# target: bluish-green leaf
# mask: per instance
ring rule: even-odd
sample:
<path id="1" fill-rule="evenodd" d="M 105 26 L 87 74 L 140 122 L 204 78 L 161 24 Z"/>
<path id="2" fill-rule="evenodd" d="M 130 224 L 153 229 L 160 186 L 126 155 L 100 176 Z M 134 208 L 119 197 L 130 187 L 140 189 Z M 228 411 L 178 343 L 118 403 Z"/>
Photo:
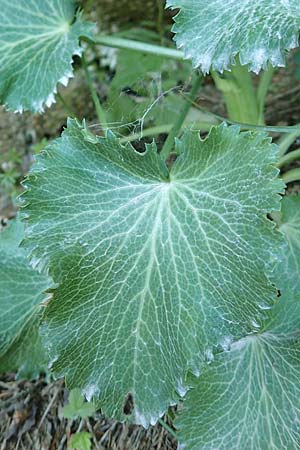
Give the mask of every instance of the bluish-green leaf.
<path id="1" fill-rule="evenodd" d="M 300 195 L 291 195 L 283 198 L 281 212 L 278 217 L 279 228 L 286 238 L 287 243 L 287 247 L 283 247 L 280 256 L 280 260 L 276 267 L 275 276 L 276 283 L 279 289 L 286 291 L 288 290 L 295 294 L 300 294 Z"/>
<path id="2" fill-rule="evenodd" d="M 178 429 L 179 438 L 185 450 L 291 450 L 300 449 L 299 433 L 300 429 L 300 297 L 289 294 L 281 297 L 260 333 L 246 337 L 234 343 L 231 351 L 218 354 L 212 364 L 205 369 L 198 379 L 191 377 L 190 381 L 193 386 L 184 403 L 184 407 L 175 425 Z"/>
<path id="3" fill-rule="evenodd" d="M 200 67 L 205 74 L 212 69 L 218 71 L 228 70 L 235 57 L 238 53 L 242 65 L 248 64 L 251 71 L 257 72 L 266 67 L 268 60 L 274 66 L 285 66 L 285 51 L 297 47 L 300 28 L 300 4 L 298 0 L 225 0 L 168 0 L 166 5 L 172 8 L 180 8 L 180 12 L 176 16 L 173 30 L 176 34 L 176 42 L 178 47 L 183 49 L 187 58 L 191 58 L 195 67 Z"/>
<path id="4" fill-rule="evenodd" d="M 198 373 L 205 359 L 211 357 L 214 345 L 226 346 L 234 335 L 242 336 L 255 328 L 277 293 L 266 276 L 266 265 L 281 243 L 281 236 L 266 217 L 267 212 L 278 209 L 283 183 L 277 179 L 278 170 L 273 167 L 277 157 L 277 149 L 264 134 L 240 133 L 238 127 L 214 127 L 206 140 L 200 140 L 197 133 L 188 132 L 177 144 L 177 151 L 180 155 L 169 171 L 158 154 L 155 145 L 148 145 L 145 154 L 138 153 L 129 145 L 123 148 L 110 132 L 105 138 L 94 138 L 77 122 L 69 121 L 67 130 L 39 156 L 27 181 L 27 237 L 25 244 L 40 267 L 49 269 L 58 287 L 46 311 L 42 332 L 53 361 L 53 372 L 58 376 L 65 375 L 69 387 L 81 387 L 88 399 L 94 396 L 99 399 L 101 408 L 107 415 L 124 418 L 123 408 L 129 395 L 134 399 L 133 419 L 144 426 L 153 422 L 186 391 L 185 375 L 188 368 Z"/>
<path id="5" fill-rule="evenodd" d="M 14 222 L 0 234 L 0 354 L 0 372 L 18 370 L 19 377 L 33 377 L 46 368 L 47 360 L 38 332 L 41 305 L 46 299 L 45 290 L 51 287 L 50 278 L 35 271 L 30 265 L 24 250 L 18 247 L 24 235 L 23 225 L 19 222 Z"/>
<path id="6" fill-rule="evenodd" d="M 55 101 L 54 96 L 59 82 L 66 85 L 73 72 L 72 67 L 72 55 L 81 54 L 82 50 L 79 45 L 79 40 L 81 36 L 91 37 L 91 25 L 83 22 L 79 13 L 74 21 L 75 5 L 74 0 L 0 0 L 0 100 L 8 109 L 20 112 L 27 110 L 38 112 L 43 111 L 44 105 L 49 106 Z"/>

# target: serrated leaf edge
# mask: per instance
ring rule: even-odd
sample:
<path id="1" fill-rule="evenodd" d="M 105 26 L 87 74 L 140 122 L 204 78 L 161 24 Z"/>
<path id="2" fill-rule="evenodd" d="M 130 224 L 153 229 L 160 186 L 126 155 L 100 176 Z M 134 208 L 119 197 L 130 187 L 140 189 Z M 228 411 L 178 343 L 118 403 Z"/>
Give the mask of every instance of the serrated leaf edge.
<path id="1" fill-rule="evenodd" d="M 49 94 L 46 98 L 40 98 L 35 100 L 31 103 L 30 107 L 24 107 L 20 104 L 16 109 L 12 109 L 6 101 L 3 105 L 7 111 L 11 111 L 17 114 L 21 114 L 27 111 L 41 114 L 45 112 L 45 107 L 50 108 L 56 101 L 55 95 L 57 94 L 59 84 L 65 87 L 67 87 L 71 79 L 74 78 L 73 57 L 77 56 L 81 57 L 84 49 L 79 45 L 75 48 L 69 61 L 69 67 L 57 82 L 53 84 Z M 84 35 L 92 40 L 91 32 L 94 27 L 94 24 L 90 22 L 83 22 L 82 20 L 83 12 L 80 10 L 76 12 L 74 22 L 71 26 L 84 24 L 89 29 Z M 79 41 L 81 36 L 79 36 L 77 41 Z"/>
<path id="2" fill-rule="evenodd" d="M 232 52 L 222 64 L 215 64 L 211 58 L 210 61 L 201 60 L 203 62 L 195 63 L 193 55 L 185 47 L 187 41 L 183 36 L 179 34 L 178 20 L 181 15 L 183 8 L 174 5 L 174 1 L 170 0 L 167 0 L 166 4 L 166 8 L 170 8 L 172 10 L 180 8 L 179 12 L 173 18 L 174 22 L 172 29 L 177 48 L 183 50 L 184 55 L 184 59 L 191 60 L 194 69 L 200 69 L 203 74 L 205 75 L 209 74 L 212 70 L 222 73 L 225 71 L 231 71 L 231 65 L 235 65 L 237 54 L 242 65 L 248 66 L 248 70 L 253 72 L 258 75 L 261 70 L 266 70 L 269 63 L 273 67 L 277 67 L 281 68 L 286 66 L 286 53 L 298 47 L 299 43 L 299 37 L 300 27 L 298 33 L 290 37 L 290 43 L 283 48 L 281 47 L 278 52 L 272 51 L 268 52 L 267 56 L 263 56 L 267 49 L 265 48 L 255 49 L 250 53 L 257 57 L 256 58 L 252 57 L 246 58 L 244 55 L 244 50 Z"/>
<path id="3" fill-rule="evenodd" d="M 141 157 L 149 152 L 156 150 L 156 145 L 148 144 L 145 147 L 145 152 L 140 153 L 129 143 L 122 145 L 119 138 L 110 130 L 106 131 L 105 136 L 95 136 L 90 133 L 87 128 L 84 120 L 81 122 L 76 119 L 68 118 L 67 127 L 63 132 L 61 136 L 46 147 L 36 158 L 39 168 L 34 165 L 25 181 L 24 186 L 27 190 L 20 196 L 25 200 L 24 211 L 21 216 L 23 222 L 31 216 L 26 213 L 26 207 L 31 204 L 26 202 L 26 194 L 32 189 L 32 185 L 27 183 L 33 177 L 43 169 L 42 164 L 43 159 L 50 157 L 49 151 L 51 147 L 61 140 L 66 132 L 73 127 L 80 128 L 84 138 L 90 142 L 96 144 L 106 140 L 118 143 L 119 147 L 130 149 Z M 194 370 L 191 366 L 183 370 L 184 378 L 180 377 L 176 380 L 177 387 L 174 386 L 174 395 L 170 397 L 163 410 L 147 420 L 143 413 L 134 407 L 134 419 L 135 423 L 147 428 L 151 425 L 155 425 L 158 419 L 162 417 L 169 405 L 178 403 L 179 399 L 184 397 L 192 387 L 187 381 L 187 377 L 188 373 L 193 373 L 196 377 L 200 376 L 201 371 L 205 365 L 198 370 Z M 277 204 L 277 210 L 280 210 L 281 193 L 283 192 L 285 185 L 283 181 L 279 180 L 278 175 L 280 172 L 276 165 L 279 156 L 279 147 L 272 143 L 272 139 L 265 133 L 253 131 L 242 132 L 243 136 L 256 136 L 262 142 L 268 142 L 273 151 L 270 154 L 270 162 L 264 166 L 275 169 L 273 177 L 269 179 L 269 183 L 274 185 L 273 194 Z M 212 362 L 215 354 L 220 352 L 220 348 L 224 351 L 229 351 L 235 342 L 231 336 L 222 336 L 217 343 L 206 349 L 203 355 L 207 365 Z M 20 244 L 30 250 L 29 257 L 34 266 L 41 272 L 49 273 L 49 260 L 45 255 L 41 258 L 37 259 L 34 255 L 36 246 L 28 245 L 25 234 L 25 239 Z M 205 141 L 218 129 L 230 129 L 233 135 L 238 136 L 241 132 L 239 125 L 228 126 L 225 122 L 223 124 L 214 126 L 210 130 L 209 134 L 202 138 L 198 132 L 198 137 L 201 142 Z M 48 368 L 49 366 L 50 370 L 54 363 L 59 357 L 53 349 L 51 344 L 47 340 L 42 330 L 47 325 L 42 323 L 40 329 L 43 344 L 51 357 Z M 80 389 L 87 401 L 91 401 L 92 398 L 98 394 L 98 388 L 93 384 L 88 384 Z M 267 280 L 271 286 L 275 287 L 272 275 L 276 262 L 275 260 L 265 266 L 265 273 Z M 264 308 L 258 305 L 261 310 L 262 315 L 260 323 L 253 325 L 252 333 L 258 332 L 261 328 L 264 320 Z M 266 217 L 264 217 L 271 231 L 276 228 L 276 224 Z M 63 372 L 56 372 L 54 378 L 59 379 L 65 376 Z M 54 296 L 58 287 L 58 283 L 51 291 Z M 181 140 L 177 139 L 177 147 L 180 146 Z M 184 152 L 180 151 L 179 157 L 184 156 Z M 119 419 L 124 423 L 128 418 Z M 268 210 L 264 214 L 272 212 Z M 276 298 L 274 295 L 274 305 Z M 76 386 L 68 386 L 72 388 Z M 114 414 L 118 414 L 117 410 Z"/>

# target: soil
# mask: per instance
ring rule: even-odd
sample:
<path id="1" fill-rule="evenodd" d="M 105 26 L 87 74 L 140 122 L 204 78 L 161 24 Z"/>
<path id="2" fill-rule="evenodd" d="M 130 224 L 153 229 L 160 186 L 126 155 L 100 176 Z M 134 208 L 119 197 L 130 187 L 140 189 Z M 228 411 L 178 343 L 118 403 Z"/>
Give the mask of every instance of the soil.
<path id="1" fill-rule="evenodd" d="M 62 381 L 48 382 L 42 377 L 35 381 L 15 381 L 15 374 L 6 374 L 0 382 L 0 450 L 66 450 L 73 434 L 79 431 L 86 431 L 92 434 L 92 450 L 177 450 L 177 444 L 170 434 L 159 424 L 146 430 L 143 427 L 109 420 L 99 413 L 94 414 L 92 418 L 81 420 L 68 420 L 62 417 L 61 412 L 62 408 L 67 401 L 68 393 Z"/>

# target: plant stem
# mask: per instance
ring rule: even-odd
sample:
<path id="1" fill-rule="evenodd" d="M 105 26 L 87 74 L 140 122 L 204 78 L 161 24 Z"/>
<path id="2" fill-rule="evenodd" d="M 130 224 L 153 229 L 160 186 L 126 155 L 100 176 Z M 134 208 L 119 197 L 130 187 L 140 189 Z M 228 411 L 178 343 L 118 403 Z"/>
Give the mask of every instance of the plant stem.
<path id="1" fill-rule="evenodd" d="M 242 66 L 238 60 L 237 60 L 235 65 L 231 65 L 231 71 L 226 71 L 223 76 L 222 76 L 215 72 L 212 73 L 213 78 L 217 87 L 223 94 L 227 109 L 229 119 L 241 122 L 245 122 L 251 124 L 259 124 L 259 116 L 257 100 L 252 80 L 251 73 L 249 73 L 247 66 Z"/>
<path id="2" fill-rule="evenodd" d="M 141 132 L 133 133 L 127 136 L 120 138 L 120 143 L 132 142 L 133 141 L 147 137 L 161 134 L 168 133 L 170 132 L 173 126 L 173 124 L 164 124 L 166 125 L 162 125 L 153 127 L 146 129 Z M 191 124 L 195 125 L 197 128 L 204 132 L 208 132 L 210 130 L 211 126 L 215 125 L 218 123 L 211 121 L 213 122 L 198 122 L 200 123 L 191 122 Z"/>
<path id="3" fill-rule="evenodd" d="M 288 153 L 280 159 L 277 165 L 278 168 L 280 168 L 290 163 L 295 160 L 299 159 L 300 161 L 300 149 L 297 149 L 293 151 Z"/>
<path id="4" fill-rule="evenodd" d="M 218 114 L 213 113 L 202 108 L 193 102 L 193 106 L 203 112 L 208 116 L 213 117 L 219 121 L 227 123 L 231 125 L 237 125 L 243 130 L 256 130 L 260 132 L 265 131 L 263 132 L 272 133 L 270 132 L 277 133 L 281 133 L 300 136 L 300 125 L 292 126 L 276 126 L 256 125 L 245 123 L 240 122 L 228 119 Z"/>
<path id="5" fill-rule="evenodd" d="M 284 155 L 288 150 L 289 148 L 296 140 L 300 135 L 300 130 L 298 125 L 298 131 L 289 133 L 288 135 L 282 137 L 278 142 L 278 144 L 280 148 L 280 156 Z"/>
<path id="6" fill-rule="evenodd" d="M 179 133 L 185 120 L 191 106 L 197 94 L 203 79 L 201 75 L 196 72 L 193 75 L 193 81 L 191 91 L 186 99 L 181 111 L 170 132 L 166 140 L 160 153 L 163 159 L 166 159 L 174 146 L 175 140 Z"/>
<path id="7" fill-rule="evenodd" d="M 178 437 L 176 433 L 163 419 L 159 418 L 158 421 L 159 423 L 174 439 L 178 440 Z"/>
<path id="8" fill-rule="evenodd" d="M 242 66 L 238 60 L 237 60 L 235 65 L 231 65 L 231 72 L 237 84 L 240 89 L 240 96 L 239 100 L 241 105 L 242 111 L 242 115 L 246 120 L 242 120 L 252 124 L 259 124 L 258 117 L 258 105 L 256 100 L 255 91 L 251 74 L 248 69 L 246 65 Z"/>
<path id="9" fill-rule="evenodd" d="M 275 68 L 270 64 L 269 63 L 268 69 L 263 72 L 260 79 L 259 85 L 257 91 L 257 99 L 258 109 L 259 119 L 258 123 L 262 125 L 265 123 L 264 116 L 265 103 L 267 94 L 271 83 L 275 72 Z"/>
<path id="10" fill-rule="evenodd" d="M 283 174 L 282 177 L 283 180 L 286 184 L 291 182 L 298 181 L 300 180 L 300 168 L 296 168 L 288 171 Z"/>
<path id="11" fill-rule="evenodd" d="M 157 20 L 157 30 L 160 37 L 160 41 L 161 45 L 163 44 L 164 30 L 163 24 L 164 12 L 164 6 L 162 1 L 160 0 L 156 0 L 158 13 Z"/>
<path id="12" fill-rule="evenodd" d="M 120 138 L 120 143 L 125 143 L 130 142 L 147 137 L 161 134 L 165 133 L 169 133 L 172 128 L 173 124 L 164 124 L 166 125 L 162 125 L 148 128 L 140 132 L 133 133 L 127 136 Z"/>
<path id="13" fill-rule="evenodd" d="M 107 125 L 106 116 L 101 104 L 95 88 L 89 71 L 87 63 L 85 59 L 84 55 L 82 55 L 82 64 L 86 77 L 89 88 L 95 107 L 99 122 L 102 127 L 103 130 L 107 128 Z"/>
<path id="14" fill-rule="evenodd" d="M 92 43 L 96 44 L 116 48 L 142 52 L 143 53 L 151 54 L 168 57 L 169 58 L 179 60 L 183 60 L 184 56 L 183 52 L 172 48 L 165 47 L 158 45 L 150 44 L 133 40 L 111 36 L 103 35 L 98 35 Z"/>
<path id="15" fill-rule="evenodd" d="M 57 98 L 59 99 L 67 113 L 68 114 L 74 117 L 76 117 L 76 115 L 73 110 L 65 100 L 59 92 L 57 94 Z"/>

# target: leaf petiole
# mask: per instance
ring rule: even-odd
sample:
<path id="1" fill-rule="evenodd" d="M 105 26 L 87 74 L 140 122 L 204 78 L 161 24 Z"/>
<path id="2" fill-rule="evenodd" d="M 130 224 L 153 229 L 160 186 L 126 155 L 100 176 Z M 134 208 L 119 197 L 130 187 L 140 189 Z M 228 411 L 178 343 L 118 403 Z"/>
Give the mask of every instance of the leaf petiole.
<path id="1" fill-rule="evenodd" d="M 212 71 L 212 76 L 217 87 L 223 94 L 227 109 L 229 118 L 233 120 L 255 124 L 259 123 L 259 110 L 254 87 L 251 75 L 248 70 L 247 66 L 242 66 L 237 58 L 236 63 L 231 65 L 231 71 L 225 71 L 223 75 L 221 75 L 214 71 Z"/>
<path id="2" fill-rule="evenodd" d="M 280 168 L 298 159 L 300 160 L 300 148 L 288 153 L 282 157 L 279 161 L 277 165 L 278 168 Z"/>
<path id="3" fill-rule="evenodd" d="M 259 116 L 258 120 L 260 125 L 264 125 L 264 113 L 266 98 L 269 88 L 273 78 L 275 72 L 275 68 L 270 64 L 269 63 L 267 70 L 263 71 L 263 72 L 260 79 L 259 84 L 257 91 L 257 96 L 258 112 Z"/>
<path id="4" fill-rule="evenodd" d="M 185 120 L 190 109 L 201 85 L 203 78 L 200 74 L 196 73 L 193 76 L 193 81 L 191 90 L 183 106 L 181 111 L 170 132 L 165 142 L 161 151 L 161 155 L 163 159 L 166 159 L 174 146 L 175 140 L 179 133 Z"/>
<path id="5" fill-rule="evenodd" d="M 107 124 L 105 112 L 101 104 L 91 77 L 87 63 L 84 54 L 82 56 L 82 66 L 84 70 L 89 88 L 95 107 L 99 122 L 102 127 L 103 130 L 107 128 Z"/>
<path id="6" fill-rule="evenodd" d="M 280 148 L 280 156 L 284 155 L 288 150 L 291 145 L 295 142 L 300 135 L 300 127 L 298 124 L 297 130 L 294 132 L 292 132 L 287 135 L 282 137 L 278 142 L 278 144 Z"/>
<path id="7" fill-rule="evenodd" d="M 163 419 L 159 418 L 158 421 L 159 424 L 171 435 L 174 439 L 178 440 L 178 437 L 176 433 Z"/>
<path id="8" fill-rule="evenodd" d="M 300 168 L 295 168 L 297 169 L 293 169 L 286 172 L 282 175 L 282 179 L 286 184 L 297 181 L 300 181 Z"/>
<path id="9" fill-rule="evenodd" d="M 164 56 L 171 59 L 180 60 L 184 60 L 184 55 L 181 51 L 171 48 L 166 47 L 159 45 L 151 44 L 123 38 L 106 35 L 99 35 L 92 41 L 93 44 L 116 48 L 142 52 L 143 53 Z M 85 38 L 84 41 L 90 42 L 90 40 Z"/>
<path id="10" fill-rule="evenodd" d="M 71 115 L 72 117 L 76 117 L 76 115 L 72 108 L 70 106 L 65 100 L 63 96 L 58 92 L 57 94 L 57 98 L 59 99 L 63 106 L 67 114 Z"/>
<path id="11" fill-rule="evenodd" d="M 139 132 L 133 133 L 127 136 L 120 138 L 120 144 L 130 142 L 141 139 L 145 137 L 153 136 L 170 132 L 173 126 L 173 124 L 163 124 L 165 125 L 154 126 L 156 127 L 151 127 Z M 199 122 L 195 123 L 193 122 L 191 123 L 203 132 L 207 132 L 210 130 L 211 126 L 216 125 L 219 123 L 215 121 L 210 121 L 212 122 Z"/>
<path id="12" fill-rule="evenodd" d="M 221 122 L 224 122 L 230 125 L 238 125 L 242 131 L 247 130 L 254 130 L 262 132 L 271 133 L 280 133 L 287 134 L 282 139 L 290 140 L 291 142 L 288 147 L 294 142 L 296 138 L 300 136 L 300 125 L 288 126 L 276 126 L 256 125 L 232 120 L 225 117 L 221 115 L 213 113 L 202 108 L 198 105 L 192 101 L 193 106 L 208 115 L 213 117 Z M 288 138 L 288 134 L 290 135 Z"/>

